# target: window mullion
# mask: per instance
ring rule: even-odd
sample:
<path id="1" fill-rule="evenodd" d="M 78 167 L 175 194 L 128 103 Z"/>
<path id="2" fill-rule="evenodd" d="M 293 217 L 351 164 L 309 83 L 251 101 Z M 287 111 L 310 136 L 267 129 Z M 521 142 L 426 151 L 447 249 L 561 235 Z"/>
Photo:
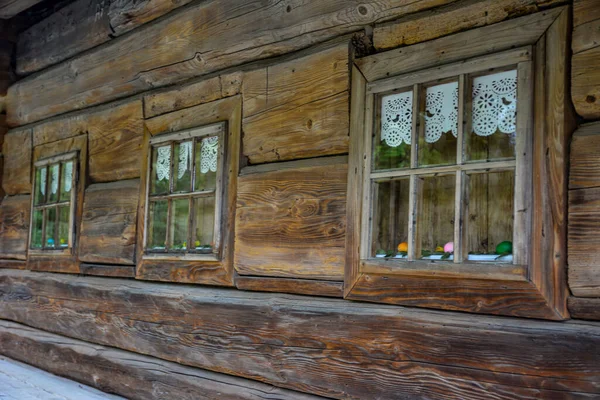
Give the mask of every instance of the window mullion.
<path id="1" fill-rule="evenodd" d="M 418 139 L 420 127 L 419 120 L 419 109 L 420 97 L 419 99 L 420 85 L 416 83 L 413 87 L 413 99 L 412 116 L 411 139 L 411 168 L 417 168 L 418 164 L 417 162 L 418 152 Z"/>
<path id="2" fill-rule="evenodd" d="M 411 175 L 409 179 L 409 208 L 408 221 L 409 225 L 408 236 L 408 261 L 413 261 L 419 258 L 420 254 L 420 244 L 418 230 L 419 228 L 417 218 L 419 211 L 421 202 L 420 189 L 420 177 L 416 175 Z"/>
<path id="3" fill-rule="evenodd" d="M 167 216 L 166 223 L 165 236 L 166 234 L 165 243 L 165 252 L 168 252 L 170 247 L 171 229 L 172 205 L 172 201 L 171 199 L 167 199 Z"/>
<path id="4" fill-rule="evenodd" d="M 464 225 L 467 205 L 466 202 L 466 187 L 465 182 L 467 178 L 465 172 L 461 171 L 456 171 L 455 196 L 454 238 L 453 255 L 454 263 L 462 263 L 465 257 L 468 252 L 466 248 L 466 237 Z M 465 81 L 465 74 L 460 74 L 458 82 L 457 139 L 457 165 L 462 165 L 464 158 L 464 129 Z"/>

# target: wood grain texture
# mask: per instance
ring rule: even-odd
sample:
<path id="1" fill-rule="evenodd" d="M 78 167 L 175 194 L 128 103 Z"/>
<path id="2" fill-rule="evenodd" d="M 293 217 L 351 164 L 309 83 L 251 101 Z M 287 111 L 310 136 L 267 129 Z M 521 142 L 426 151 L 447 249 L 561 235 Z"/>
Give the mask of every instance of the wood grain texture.
<path id="1" fill-rule="evenodd" d="M 140 100 L 114 105 L 109 108 L 51 121 L 33 127 L 33 140 L 35 146 L 87 133 L 89 142 L 89 173 L 91 182 L 106 182 L 136 178 L 140 178 L 141 158 L 141 150 L 143 138 L 143 128 L 142 103 Z"/>
<path id="2" fill-rule="evenodd" d="M 201 370 L 154 358 L 61 336 L 8 321 L 0 321 L 0 352 L 6 356 L 19 360 L 52 373 L 95 387 L 106 392 L 115 393 L 129 399 L 144 400 L 155 398 L 189 400 L 210 400 L 215 399 L 234 400 L 267 400 L 315 400 L 319 397 L 274 387 L 270 385 L 222 374 Z"/>
<path id="3" fill-rule="evenodd" d="M 573 295 L 581 297 L 600 297 L 600 262 L 598 258 L 598 249 L 600 245 L 600 187 L 574 190 L 569 191 L 569 222 L 568 237 L 569 265 L 568 274 L 569 286 Z"/>
<path id="4" fill-rule="evenodd" d="M 258 277 L 244 276 L 238 275 L 235 279 L 236 287 L 241 290 L 245 290 L 271 292 L 288 293 L 315 296 L 336 297 L 343 298 L 343 282 L 326 281 L 299 279 L 278 278 Z"/>
<path id="5" fill-rule="evenodd" d="M 238 195 L 236 214 L 235 267 L 239 274 L 333 280 L 339 280 L 343 278 L 345 236 L 347 164 L 315 166 L 239 176 Z"/>
<path id="6" fill-rule="evenodd" d="M 111 29 L 115 35 L 119 36 L 140 26 L 166 14 L 175 9 L 191 2 L 191 0 L 111 0 L 108 14 L 110 19 L 110 25 Z"/>
<path id="7" fill-rule="evenodd" d="M 128 265 L 116 265 L 96 264 L 92 264 L 82 263 L 80 266 L 80 273 L 84 275 L 90 275 L 108 277 L 133 278 L 135 277 L 135 267 Z"/>
<path id="8" fill-rule="evenodd" d="M 40 70 L 76 55 L 81 52 L 110 40 L 113 33 L 110 26 L 108 11 L 110 0 L 78 0 L 67 5 L 36 24 L 30 27 L 19 35 L 17 44 L 16 61 L 16 72 L 20 75 L 25 75 Z"/>
<path id="9" fill-rule="evenodd" d="M 27 194 L 31 192 L 32 140 L 32 131 L 29 129 L 10 132 L 4 136 L 4 141 L 2 151 L 4 164 L 3 168 L 2 189 L 9 195 Z"/>
<path id="10" fill-rule="evenodd" d="M 576 27 L 574 27 L 572 41 L 572 52 L 575 54 L 600 46 L 600 17 L 598 19 Z M 596 0 L 595 1 L 600 9 L 600 3 Z"/>
<path id="11" fill-rule="evenodd" d="M 437 39 L 434 46 L 429 42 L 412 45 L 408 48 L 402 48 L 370 56 L 357 60 L 356 64 L 369 82 L 395 75 L 435 66 L 440 64 L 464 60 L 468 58 L 518 47 L 533 43 L 546 32 L 548 28 L 564 9 L 564 6 L 532 15 L 522 17 L 445 37 Z"/>
<path id="12" fill-rule="evenodd" d="M 27 255 L 29 231 L 31 200 L 31 195 L 20 195 L 18 196 L 8 196 L 1 200 L 0 205 L 0 258 L 7 259 L 5 258 L 25 260 Z"/>
<path id="13" fill-rule="evenodd" d="M 9 19 L 13 17 L 23 11 L 41 2 L 43 0 L 0 0 L 0 19 Z"/>
<path id="14" fill-rule="evenodd" d="M 593 320 L 600 321 L 600 298 L 589 298 L 569 297 L 568 301 L 568 305 L 570 313 L 573 318 L 589 320 Z"/>
<path id="15" fill-rule="evenodd" d="M 405 45 L 411 45 L 462 31 L 496 23 L 512 18 L 540 11 L 556 4 L 566 3 L 562 0 L 498 0 L 494 1 L 480 0 L 460 0 L 441 7 L 406 16 L 392 22 L 376 25 L 373 32 L 373 44 L 377 50 L 388 49 Z"/>
<path id="16" fill-rule="evenodd" d="M 154 24 L 141 27 L 128 35 L 124 35 L 95 50 L 78 56 L 40 74 L 23 79 L 8 90 L 8 122 L 10 126 L 22 125 L 58 114 L 121 98 L 150 89 L 180 82 L 226 68 L 299 50 L 340 35 L 358 30 L 360 26 L 444 4 L 450 0 L 421 0 L 408 3 L 404 0 L 384 0 L 366 4 L 359 0 L 329 0 L 309 3 L 299 0 L 288 3 L 272 0 L 256 0 L 245 2 L 234 0 L 211 0 L 170 14 Z"/>
<path id="17" fill-rule="evenodd" d="M 81 232 L 79 242 L 79 260 L 89 263 L 120 264 L 134 265 L 135 260 L 137 211 L 139 196 L 139 179 L 135 179 L 102 184 L 90 185 L 86 190 L 84 199 Z"/>
<path id="18" fill-rule="evenodd" d="M 579 189 L 596 187 L 600 187 L 600 123 L 591 123 L 580 126 L 574 134 L 571 142 L 570 161 L 569 189 Z"/>
<path id="19" fill-rule="evenodd" d="M 299 296 L 149 283 L 128 280 L 36 273 L 12 270 L 0 270 L 0 317 L 74 338 L 144 354 L 187 365 L 240 376 L 287 388 L 335 398 L 487 399 L 592 398 L 600 393 L 600 326 L 590 323 L 560 323 L 481 316 L 354 303 L 336 299 L 314 298 L 309 301 Z"/>
<path id="20" fill-rule="evenodd" d="M 572 59 L 571 72 L 571 91 L 573 103 L 578 114 L 586 119 L 592 120 L 600 118 L 600 69 L 596 67 L 600 58 L 600 46 L 573 55 Z"/>

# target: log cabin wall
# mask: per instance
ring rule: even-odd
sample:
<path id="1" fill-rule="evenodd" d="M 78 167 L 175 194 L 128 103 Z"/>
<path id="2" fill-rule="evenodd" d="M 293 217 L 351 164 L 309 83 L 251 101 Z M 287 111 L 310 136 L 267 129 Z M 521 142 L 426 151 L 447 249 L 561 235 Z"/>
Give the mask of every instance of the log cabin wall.
<path id="1" fill-rule="evenodd" d="M 600 395 L 600 324 L 600 267 L 598 258 L 600 211 L 600 92 L 600 0 L 457 0 L 384 1 L 74 0 L 13 38 L 12 65 L 0 56 L 0 90 L 12 75 L 16 81 L 6 90 L 6 134 L 0 125 L 1 159 L 0 254 L 0 353 L 129 398 L 197 398 L 292 399 L 343 398 L 477 399 L 594 398 Z M 559 73 L 571 73 L 571 99 L 558 99 L 577 111 L 579 126 L 570 145 L 567 277 L 559 275 L 557 286 L 568 284 L 570 320 L 560 322 L 358 302 L 344 299 L 348 254 L 347 239 L 355 227 L 347 218 L 349 198 L 351 107 L 357 91 L 351 86 L 354 62 L 362 57 L 434 40 L 474 29 L 538 14 L 552 20 L 563 18 L 572 35 L 572 63 Z M 232 243 L 222 266 L 151 266 L 141 263 L 148 141 L 157 135 L 224 120 L 238 122 L 241 130 L 239 166 L 229 180 L 231 201 L 225 224 Z M 76 204 L 74 256 L 67 262 L 32 258 L 28 251 L 35 161 L 75 150 L 81 155 L 80 197 Z M 576 128 L 567 114 L 567 130 Z"/>

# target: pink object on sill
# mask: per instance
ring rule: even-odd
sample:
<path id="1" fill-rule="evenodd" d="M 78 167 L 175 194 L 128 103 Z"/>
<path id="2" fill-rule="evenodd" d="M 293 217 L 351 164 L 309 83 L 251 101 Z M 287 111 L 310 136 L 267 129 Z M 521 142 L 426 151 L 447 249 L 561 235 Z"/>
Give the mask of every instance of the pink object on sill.
<path id="1" fill-rule="evenodd" d="M 447 253 L 453 253 L 453 242 L 449 242 L 444 245 L 444 252 Z"/>

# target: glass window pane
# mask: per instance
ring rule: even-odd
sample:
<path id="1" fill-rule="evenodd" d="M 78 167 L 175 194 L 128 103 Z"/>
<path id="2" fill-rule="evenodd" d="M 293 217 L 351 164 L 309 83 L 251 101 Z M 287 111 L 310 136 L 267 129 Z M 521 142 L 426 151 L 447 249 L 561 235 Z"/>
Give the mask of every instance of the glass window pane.
<path id="1" fill-rule="evenodd" d="M 55 236 L 56 218 L 56 208 L 52 207 L 45 210 L 45 241 L 46 239 L 45 247 L 50 248 L 54 248 L 56 244 Z"/>
<path id="2" fill-rule="evenodd" d="M 49 167 L 49 180 L 50 180 L 49 184 L 48 203 L 52 203 L 58 201 L 59 183 L 59 164 L 54 164 Z"/>
<path id="3" fill-rule="evenodd" d="M 215 203 L 215 197 L 203 197 L 194 199 L 195 215 L 195 225 L 194 246 L 194 250 L 203 253 L 211 253 L 214 247 L 214 225 Z"/>
<path id="4" fill-rule="evenodd" d="M 174 145 L 175 165 L 174 163 L 173 190 L 175 192 L 191 192 L 191 181 L 193 157 L 192 155 L 193 151 L 193 141 L 187 141 L 185 142 L 177 143 Z"/>
<path id="5" fill-rule="evenodd" d="M 216 180 L 219 161 L 219 144 L 217 135 L 212 137 L 204 138 L 196 142 L 196 158 L 195 163 L 196 167 L 195 186 L 194 191 L 203 191 L 214 190 L 216 187 Z"/>
<path id="6" fill-rule="evenodd" d="M 372 242 L 371 256 L 382 257 L 389 257 L 406 258 L 408 250 L 409 206 L 409 178 L 394 180 L 375 183 L 374 214 L 372 236 L 373 244 Z"/>
<path id="7" fill-rule="evenodd" d="M 152 148 L 152 166 L 150 188 L 150 194 L 161 194 L 168 193 L 169 189 L 170 170 L 171 160 L 171 145 L 169 145 Z"/>
<path id="8" fill-rule="evenodd" d="M 43 218 L 43 210 L 34 210 L 33 217 L 33 223 L 31 237 L 31 248 L 36 249 L 40 249 L 42 246 L 42 240 Z"/>
<path id="9" fill-rule="evenodd" d="M 374 170 L 385 169 L 407 168 L 410 167 L 412 128 L 413 114 L 413 90 L 381 96 L 380 113 L 379 117 L 380 123 L 375 125 L 376 132 L 373 145 L 373 166 Z"/>
<path id="10" fill-rule="evenodd" d="M 189 224 L 189 198 L 183 199 L 171 200 L 171 217 L 169 229 L 169 250 L 186 250 L 189 230 L 188 228 Z"/>
<path id="11" fill-rule="evenodd" d="M 36 205 L 43 204 L 45 201 L 46 190 L 47 178 L 47 167 L 36 168 L 35 183 L 35 187 L 34 204 Z"/>
<path id="12" fill-rule="evenodd" d="M 420 109 L 420 125 L 418 165 L 425 166 L 447 164 L 456 164 L 457 160 L 458 108 L 458 81 L 454 81 L 440 84 L 425 86 L 422 91 Z"/>
<path id="13" fill-rule="evenodd" d="M 443 255 L 445 253 L 453 253 L 453 247 L 454 235 L 455 185 L 456 179 L 454 174 L 440 176 L 426 177 L 421 180 L 421 202 L 420 211 L 417 216 L 418 230 L 420 238 L 420 245 L 423 259 L 444 259 L 448 257 Z"/>
<path id="14" fill-rule="evenodd" d="M 471 101 L 465 108 L 467 114 L 466 119 L 469 123 L 469 127 L 466 131 L 466 159 L 476 161 L 509 158 L 514 158 L 515 154 L 516 130 L 517 70 L 511 70 L 475 77 L 470 80 Z"/>
<path id="15" fill-rule="evenodd" d="M 512 262 L 512 247 L 514 211 L 514 171 L 503 171 L 488 173 L 472 173 L 468 175 L 468 197 L 467 240 L 468 244 L 469 260 L 480 261 L 493 261 Z"/>
<path id="16" fill-rule="evenodd" d="M 74 164 L 73 161 L 62 162 L 61 169 L 61 182 L 60 201 L 70 201 L 71 192 L 73 183 L 73 168 Z"/>
<path id="17" fill-rule="evenodd" d="M 69 206 L 62 206 L 58 208 L 59 217 L 58 236 L 59 237 L 58 242 L 59 247 L 63 248 L 67 248 L 69 245 L 70 208 Z"/>
<path id="18" fill-rule="evenodd" d="M 147 248 L 153 250 L 165 250 L 166 246 L 167 219 L 168 201 L 165 200 L 159 201 L 150 202 L 148 214 L 149 213 L 147 233 L 148 236 L 147 241 Z"/>

